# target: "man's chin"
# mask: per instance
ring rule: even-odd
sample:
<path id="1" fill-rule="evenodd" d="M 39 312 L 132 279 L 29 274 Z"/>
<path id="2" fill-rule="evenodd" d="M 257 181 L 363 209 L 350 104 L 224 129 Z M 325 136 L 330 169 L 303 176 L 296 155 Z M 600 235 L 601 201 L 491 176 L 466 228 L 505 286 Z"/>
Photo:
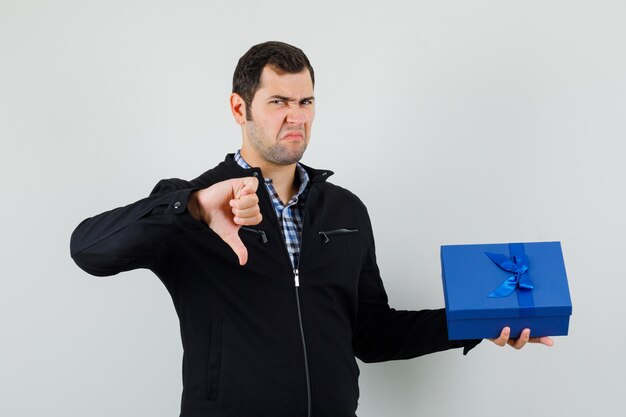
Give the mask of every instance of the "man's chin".
<path id="1" fill-rule="evenodd" d="M 281 152 L 269 155 L 269 160 L 274 163 L 278 165 L 291 165 L 300 161 L 302 158 L 306 149 L 305 145 L 303 149 L 293 150 Z"/>
<path id="2" fill-rule="evenodd" d="M 301 160 L 303 155 L 301 154 L 300 156 L 294 157 L 278 159 L 274 160 L 273 162 L 278 165 L 291 165 L 297 163 Z"/>

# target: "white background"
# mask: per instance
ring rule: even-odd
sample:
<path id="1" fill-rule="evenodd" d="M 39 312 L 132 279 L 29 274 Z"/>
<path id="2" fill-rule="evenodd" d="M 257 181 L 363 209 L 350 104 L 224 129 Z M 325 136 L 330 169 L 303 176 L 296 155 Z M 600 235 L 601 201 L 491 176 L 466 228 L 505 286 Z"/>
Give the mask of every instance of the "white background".
<path id="1" fill-rule="evenodd" d="M 0 416 L 127 417 L 170 417 L 178 415 L 181 385 L 181 350 L 177 320 L 171 301 L 159 280 L 144 270 L 109 278 L 90 277 L 75 266 L 69 256 L 69 235 L 82 218 L 143 198 L 160 178 L 194 178 L 240 146 L 240 133 L 227 108 L 232 74 L 238 59 L 251 45 L 268 40 L 283 40 L 303 48 L 316 70 L 317 115 L 312 141 L 303 163 L 336 171 L 332 181 L 354 191 L 368 206 L 376 233 L 379 264 L 392 305 L 400 310 L 443 307 L 438 254 L 440 244 L 562 240 L 574 308 L 569 337 L 557 337 L 553 349 L 532 345 L 519 352 L 485 342 L 464 358 L 458 349 L 414 360 L 361 366 L 359 416 L 554 416 L 623 415 L 624 373 L 624 272 L 626 95 L 626 4 L 622 1 L 352 1 L 280 2 L 0 0 L 0 171 L 1 177 Z"/>

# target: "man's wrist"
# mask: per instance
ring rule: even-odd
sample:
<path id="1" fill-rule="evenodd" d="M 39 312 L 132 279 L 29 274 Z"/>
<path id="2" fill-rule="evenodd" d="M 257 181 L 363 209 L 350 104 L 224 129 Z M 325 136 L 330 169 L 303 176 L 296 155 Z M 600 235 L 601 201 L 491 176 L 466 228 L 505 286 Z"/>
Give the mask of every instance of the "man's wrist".
<path id="1" fill-rule="evenodd" d="M 198 191 L 194 191 L 190 194 L 187 205 L 187 208 L 190 214 L 194 219 L 198 221 L 202 221 L 203 219 L 201 208 L 198 199 Z"/>

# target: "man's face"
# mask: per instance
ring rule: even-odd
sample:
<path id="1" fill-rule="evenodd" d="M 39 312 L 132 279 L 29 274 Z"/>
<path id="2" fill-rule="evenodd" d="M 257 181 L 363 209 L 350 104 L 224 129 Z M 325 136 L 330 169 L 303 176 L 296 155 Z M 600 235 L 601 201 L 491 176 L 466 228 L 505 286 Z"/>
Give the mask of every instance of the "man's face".
<path id="1" fill-rule="evenodd" d="M 301 159 L 309 141 L 311 128 L 315 112 L 314 107 L 313 86 L 310 74 L 307 69 L 295 74 L 287 74 L 279 75 L 267 65 L 263 70 L 260 80 L 260 86 L 253 99 L 250 107 L 252 120 L 246 120 L 244 127 L 244 143 L 250 144 L 249 149 L 256 154 L 255 156 L 267 162 L 280 165 L 290 165 Z"/>

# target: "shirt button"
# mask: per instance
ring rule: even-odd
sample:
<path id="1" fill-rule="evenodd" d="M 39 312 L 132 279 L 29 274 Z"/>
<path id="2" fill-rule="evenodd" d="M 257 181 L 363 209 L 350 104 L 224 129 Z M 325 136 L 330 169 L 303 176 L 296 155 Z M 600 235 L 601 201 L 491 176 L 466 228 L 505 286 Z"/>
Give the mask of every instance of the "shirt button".
<path id="1" fill-rule="evenodd" d="M 181 205 L 181 204 L 178 200 L 175 204 L 174 202 L 174 207 L 175 209 L 179 209 Z"/>

